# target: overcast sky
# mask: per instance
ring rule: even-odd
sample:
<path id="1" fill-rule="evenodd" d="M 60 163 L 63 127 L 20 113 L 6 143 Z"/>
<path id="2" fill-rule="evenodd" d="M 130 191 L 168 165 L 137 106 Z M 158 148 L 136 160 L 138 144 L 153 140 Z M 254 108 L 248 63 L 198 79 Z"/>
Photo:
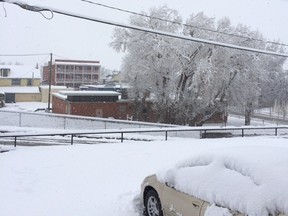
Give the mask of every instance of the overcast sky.
<path id="1" fill-rule="evenodd" d="M 54 53 L 53 58 L 60 58 L 86 60 L 99 60 L 102 66 L 108 69 L 112 69 L 120 70 L 122 54 L 117 53 L 108 45 L 111 41 L 111 37 L 114 27 L 98 23 L 67 17 L 61 15 L 55 14 L 53 20 L 47 20 L 38 13 L 26 11 L 17 6 L 5 3 L 0 5 L 0 54 L 23 54 Z M 91 0 L 93 1 L 111 6 L 133 11 L 138 12 L 154 7 L 161 6 L 165 4 L 169 7 L 177 10 L 184 20 L 192 13 L 204 12 L 208 16 L 218 19 L 222 17 L 229 17 L 233 25 L 240 23 L 250 26 L 252 29 L 259 30 L 267 38 L 272 39 L 280 39 L 281 42 L 288 44 L 288 33 L 287 29 L 288 19 L 288 0 L 192 0 L 127 0 L 123 1 L 109 0 Z M 128 24 L 129 14 L 86 3 L 80 0 L 26 0 L 27 3 L 42 6 L 46 6 L 89 16 Z M 4 57 L 0 56 L 0 62 L 16 62 L 32 65 L 41 65 L 49 60 L 49 55 L 44 55 L 35 57 Z M 49 12 L 44 14 L 50 16 Z"/>

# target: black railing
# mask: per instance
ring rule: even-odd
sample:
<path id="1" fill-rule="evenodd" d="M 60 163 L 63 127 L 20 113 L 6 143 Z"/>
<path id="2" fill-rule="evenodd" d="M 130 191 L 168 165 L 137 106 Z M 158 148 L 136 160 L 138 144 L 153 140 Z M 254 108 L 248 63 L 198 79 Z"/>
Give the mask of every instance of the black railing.
<path id="1" fill-rule="evenodd" d="M 273 135 L 277 136 L 280 129 L 284 129 L 286 135 L 287 133 L 288 126 L 266 126 L 260 127 L 244 126 L 242 127 L 185 127 L 173 128 L 141 129 L 137 129 L 107 130 L 101 130 L 90 132 L 92 131 L 72 132 L 68 132 L 70 131 L 58 133 L 50 132 L 52 133 L 24 133 L 26 134 L 21 133 L 15 134 L 17 133 L 6 133 L 0 134 L 0 138 L 14 138 L 14 146 L 17 147 L 17 139 L 22 137 L 33 137 L 56 136 L 71 136 L 70 144 L 73 145 L 74 143 L 74 138 L 79 136 L 88 135 L 95 135 L 120 134 L 120 139 L 122 143 L 125 139 L 123 134 L 140 133 L 164 133 L 165 140 L 168 140 L 168 133 L 175 132 L 200 132 L 200 138 L 209 138 L 211 133 L 215 134 L 219 134 L 223 133 L 223 131 L 227 132 L 232 131 L 238 131 L 241 133 L 231 136 L 239 136 L 243 137 L 249 134 L 245 134 L 245 131 L 253 131 L 253 135 L 257 135 L 254 131 L 262 131 L 273 130 Z M 257 134 L 261 135 L 260 133 Z"/>

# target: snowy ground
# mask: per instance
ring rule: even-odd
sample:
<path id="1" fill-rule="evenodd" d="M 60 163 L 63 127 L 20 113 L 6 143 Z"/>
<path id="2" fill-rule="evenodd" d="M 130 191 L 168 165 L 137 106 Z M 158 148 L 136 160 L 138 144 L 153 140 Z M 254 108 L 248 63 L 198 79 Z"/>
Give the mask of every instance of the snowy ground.
<path id="1" fill-rule="evenodd" d="M 1 108 L 1 110 L 18 111 L 34 112 L 37 109 L 44 109 L 48 107 L 47 103 L 37 102 L 19 102 L 15 103 L 6 103 L 4 107 Z"/>
<path id="2" fill-rule="evenodd" d="M 171 138 L 167 141 L 155 140 L 151 142 L 135 141 L 116 142 L 91 145 L 43 146 L 25 147 L 21 146 L 16 148 L 9 147 L 10 151 L 0 154 L 0 215 L 7 216 L 80 216 L 105 215 L 110 216 L 135 216 L 140 214 L 134 208 L 134 199 L 139 194 L 141 181 L 148 175 L 159 172 L 189 157 L 204 151 L 213 152 L 217 149 L 229 146 L 237 149 L 241 146 L 258 145 L 260 149 L 262 145 L 286 147 L 288 141 L 283 137 L 243 137 L 245 138 L 199 139 Z"/>
<path id="3" fill-rule="evenodd" d="M 145 176 L 159 171 L 193 155 L 205 150 L 213 152 L 215 148 L 229 146 L 248 146 L 257 143 L 260 149 L 262 143 L 274 145 L 286 145 L 287 139 L 272 137 L 236 138 L 200 140 L 196 139 L 176 139 L 168 141 L 139 142 L 133 141 L 128 141 L 124 143 L 101 144 L 95 145 L 55 146 L 29 147 L 18 147 L 14 150 L 0 154 L 0 169 L 1 173 L 0 184 L 0 209 L 1 215 L 10 216 L 17 216 L 21 215 L 28 216 L 90 216 L 94 215 L 133 216 L 139 215 L 133 208 L 133 199 L 139 194 L 141 182 Z"/>

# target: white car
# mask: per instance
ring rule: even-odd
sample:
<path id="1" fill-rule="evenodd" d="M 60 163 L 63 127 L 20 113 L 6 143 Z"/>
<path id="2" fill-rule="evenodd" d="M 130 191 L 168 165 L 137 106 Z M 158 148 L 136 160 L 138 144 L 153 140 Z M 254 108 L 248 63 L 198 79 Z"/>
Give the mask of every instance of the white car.
<path id="1" fill-rule="evenodd" d="M 266 145 L 261 146 L 252 146 L 214 149 L 194 156 L 170 169 L 161 170 L 156 174 L 146 177 L 142 183 L 140 199 L 144 207 L 144 215 L 149 216 L 248 216 L 283 216 L 288 215 L 288 149 L 280 146 Z"/>

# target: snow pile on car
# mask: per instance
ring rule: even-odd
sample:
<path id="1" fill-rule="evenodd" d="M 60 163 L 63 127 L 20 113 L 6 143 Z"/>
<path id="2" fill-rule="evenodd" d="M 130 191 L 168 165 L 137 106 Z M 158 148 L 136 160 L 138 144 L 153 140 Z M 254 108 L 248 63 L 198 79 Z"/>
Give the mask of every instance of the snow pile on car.
<path id="1" fill-rule="evenodd" d="M 253 216 L 264 216 L 280 212 L 288 214 L 288 145 L 281 145 L 277 144 L 273 145 L 273 140 L 271 144 L 265 144 L 249 146 L 230 147 L 206 150 L 197 155 L 178 164 L 173 169 L 162 170 L 157 173 L 158 180 L 171 186 L 178 190 L 209 202 L 210 203 Z"/>

